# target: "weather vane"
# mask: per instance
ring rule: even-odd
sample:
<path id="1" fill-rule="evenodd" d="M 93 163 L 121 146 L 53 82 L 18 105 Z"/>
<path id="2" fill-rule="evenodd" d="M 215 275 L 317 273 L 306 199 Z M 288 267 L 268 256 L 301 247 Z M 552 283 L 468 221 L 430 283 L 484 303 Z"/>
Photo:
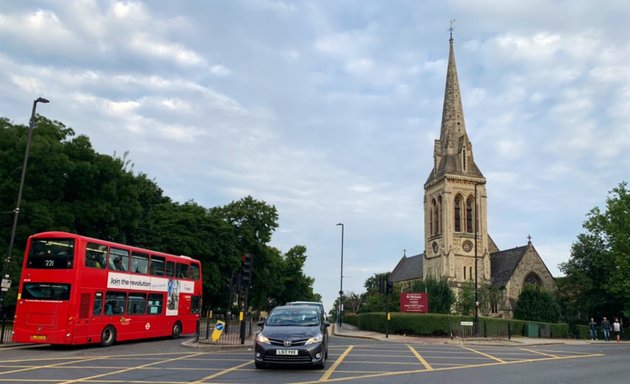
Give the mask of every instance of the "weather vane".
<path id="1" fill-rule="evenodd" d="M 452 34 L 453 34 L 454 26 L 456 19 L 450 19 L 449 23 L 450 25 L 449 29 L 450 35 L 450 40 L 452 40 L 453 39 Z"/>

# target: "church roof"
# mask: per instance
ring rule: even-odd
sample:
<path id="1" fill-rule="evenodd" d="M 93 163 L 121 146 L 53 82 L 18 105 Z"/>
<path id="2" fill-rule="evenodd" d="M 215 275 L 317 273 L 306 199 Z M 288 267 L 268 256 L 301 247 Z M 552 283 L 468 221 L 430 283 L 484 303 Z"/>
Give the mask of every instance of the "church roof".
<path id="1" fill-rule="evenodd" d="M 491 285 L 495 287 L 502 288 L 506 285 L 512 276 L 516 268 L 525 254 L 528 247 L 528 245 L 518 247 L 507 250 L 497 252 L 490 254 L 491 268 Z"/>
<path id="2" fill-rule="evenodd" d="M 496 244 L 489 234 L 488 235 L 488 249 L 490 254 L 495 253 L 500 251 Z"/>
<path id="3" fill-rule="evenodd" d="M 404 256 L 402 257 L 394 269 L 391 273 L 389 279 L 393 282 L 398 282 L 417 279 L 421 279 L 423 276 L 423 265 L 424 253 L 408 257 Z"/>

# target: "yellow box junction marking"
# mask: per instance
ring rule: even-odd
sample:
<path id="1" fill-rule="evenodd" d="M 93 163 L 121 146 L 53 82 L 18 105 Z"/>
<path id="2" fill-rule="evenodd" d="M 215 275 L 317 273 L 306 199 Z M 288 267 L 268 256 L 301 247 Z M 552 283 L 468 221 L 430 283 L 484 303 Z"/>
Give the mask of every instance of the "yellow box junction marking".
<path id="1" fill-rule="evenodd" d="M 537 354 L 549 357 L 557 358 L 561 357 L 556 355 L 546 353 L 533 350 L 529 349 L 522 348 L 518 348 L 521 350 L 536 354 Z"/>
<path id="2" fill-rule="evenodd" d="M 433 370 L 433 367 L 427 363 L 425 359 L 410 345 L 408 343 L 407 346 L 412 352 L 415 356 L 426 369 L 430 371 Z"/>
<path id="3" fill-rule="evenodd" d="M 350 345 L 337 359 L 333 364 L 322 376 L 319 381 L 327 381 L 341 363 L 347 356 L 354 347 L 354 345 Z"/>
<path id="4" fill-rule="evenodd" d="M 205 377 L 197 381 L 191 383 L 195 384 L 202 383 L 207 380 L 213 379 L 215 378 L 231 372 L 239 369 L 248 365 L 252 364 L 252 361 L 248 361 L 246 362 L 238 365 L 221 371 L 211 375 Z"/>
<path id="5" fill-rule="evenodd" d="M 462 348 L 470 351 L 481 355 L 501 363 L 505 363 L 506 361 L 482 352 L 468 347 L 462 346 L 461 346 Z"/>
<path id="6" fill-rule="evenodd" d="M 174 358 L 164 360 L 160 360 L 155 362 L 145 364 L 138 366 L 121 369 L 114 371 L 83 378 L 65 381 L 60 384 L 67 384 L 80 382 L 93 381 L 93 379 L 99 378 L 103 377 L 135 370 L 164 363 L 169 362 L 175 361 L 197 356 L 204 355 L 205 353 L 202 352 L 198 353 L 190 354 Z"/>

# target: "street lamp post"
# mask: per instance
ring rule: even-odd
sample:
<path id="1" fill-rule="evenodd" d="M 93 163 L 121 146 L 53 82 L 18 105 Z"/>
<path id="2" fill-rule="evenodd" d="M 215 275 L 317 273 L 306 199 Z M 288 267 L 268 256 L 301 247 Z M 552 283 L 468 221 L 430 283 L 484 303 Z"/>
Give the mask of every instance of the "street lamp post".
<path id="1" fill-rule="evenodd" d="M 344 223 L 338 223 L 337 226 L 341 226 L 341 257 L 340 280 L 339 302 L 338 315 L 338 326 L 341 327 L 342 325 L 343 300 L 343 262 L 344 240 Z"/>
<path id="2" fill-rule="evenodd" d="M 478 309 L 479 311 L 478 288 L 478 249 L 477 245 L 478 231 L 478 226 L 480 222 L 478 215 L 478 208 L 477 195 L 478 187 L 479 183 L 475 183 L 474 188 L 474 204 L 475 202 L 474 213 L 475 220 L 474 227 L 474 273 L 475 295 L 474 323 L 475 337 L 478 337 L 479 320 Z"/>
<path id="3" fill-rule="evenodd" d="M 4 299 L 4 292 L 10 287 L 10 281 L 8 273 L 8 268 L 11 258 L 18 220 L 22 195 L 24 184 L 32 134 L 36 124 L 36 111 L 37 103 L 47 103 L 50 101 L 41 97 L 39 97 L 33 101 L 32 112 L 28 132 L 23 163 L 22 168 L 17 200 L 16 207 L 14 210 L 14 217 L 10 239 L 7 254 L 2 267 L 2 280 L 0 292 L 0 318 L 4 318 L 4 307 L 3 303 Z"/>

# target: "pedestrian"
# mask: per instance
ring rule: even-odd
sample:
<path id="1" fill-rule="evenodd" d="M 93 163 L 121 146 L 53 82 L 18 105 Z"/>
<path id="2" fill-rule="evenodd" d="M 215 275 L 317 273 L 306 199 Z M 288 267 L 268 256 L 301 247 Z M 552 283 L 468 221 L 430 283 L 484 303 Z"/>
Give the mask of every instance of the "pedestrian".
<path id="1" fill-rule="evenodd" d="M 608 342 L 610 338 L 610 332 L 611 326 L 609 322 L 606 317 L 603 317 L 603 319 L 601 322 L 601 327 L 604 337 L 604 339 Z"/>
<path id="2" fill-rule="evenodd" d="M 613 332 L 616 337 L 616 340 L 618 344 L 620 341 L 621 325 L 618 318 L 615 318 L 613 325 Z"/>
<path id="3" fill-rule="evenodd" d="M 598 340 L 597 339 L 597 333 L 596 326 L 597 328 L 597 323 L 595 322 L 593 317 L 591 317 L 589 324 L 590 332 L 590 336 L 592 341 Z"/>

